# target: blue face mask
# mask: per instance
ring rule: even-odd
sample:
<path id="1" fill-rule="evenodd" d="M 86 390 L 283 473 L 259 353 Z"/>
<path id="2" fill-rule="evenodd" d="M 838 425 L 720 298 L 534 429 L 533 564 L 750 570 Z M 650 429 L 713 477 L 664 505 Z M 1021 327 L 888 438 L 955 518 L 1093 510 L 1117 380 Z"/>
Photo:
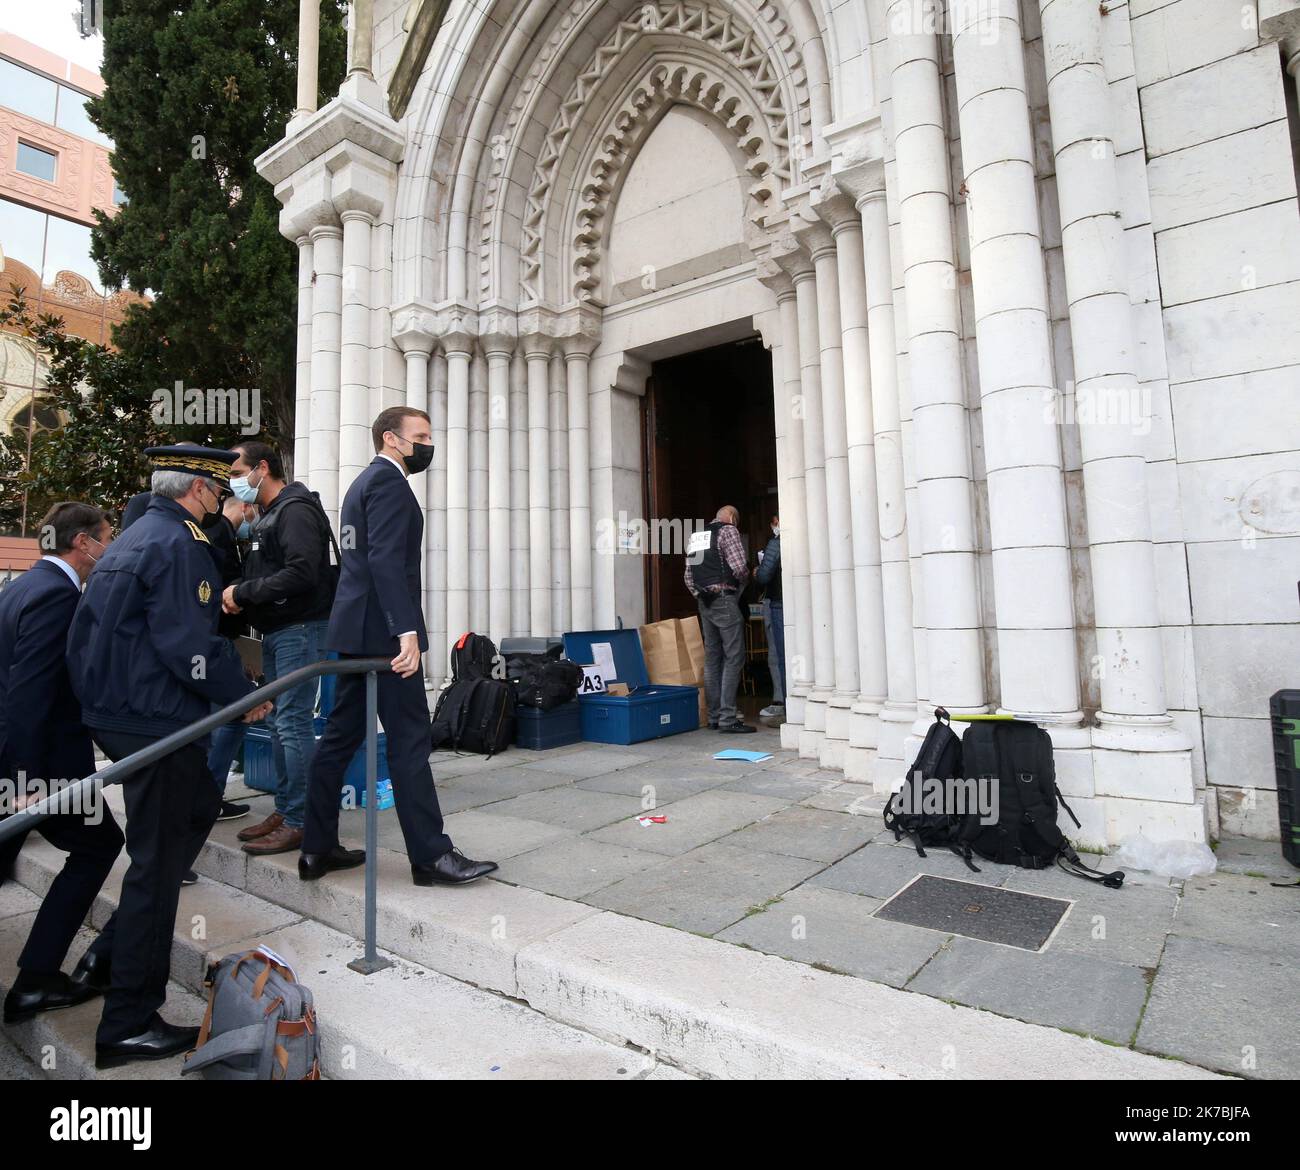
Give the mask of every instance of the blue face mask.
<path id="1" fill-rule="evenodd" d="M 250 538 L 252 533 L 252 528 L 250 522 L 244 519 L 239 526 L 237 533 L 238 538 L 242 540 L 246 540 Z"/>
<path id="2" fill-rule="evenodd" d="M 230 482 L 231 491 L 242 503 L 257 503 L 260 486 L 260 480 L 258 485 L 251 485 L 249 476 L 232 476 Z"/>

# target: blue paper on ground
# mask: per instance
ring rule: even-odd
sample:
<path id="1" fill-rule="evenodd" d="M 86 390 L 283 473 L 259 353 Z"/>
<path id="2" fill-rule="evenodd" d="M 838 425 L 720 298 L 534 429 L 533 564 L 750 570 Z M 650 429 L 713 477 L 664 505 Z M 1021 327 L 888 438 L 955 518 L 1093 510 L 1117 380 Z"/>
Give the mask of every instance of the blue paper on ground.
<path id="1" fill-rule="evenodd" d="M 750 762 L 762 762 L 772 758 L 770 753 L 737 749 L 728 749 L 717 753 L 713 758 L 717 760 L 732 760 Z"/>

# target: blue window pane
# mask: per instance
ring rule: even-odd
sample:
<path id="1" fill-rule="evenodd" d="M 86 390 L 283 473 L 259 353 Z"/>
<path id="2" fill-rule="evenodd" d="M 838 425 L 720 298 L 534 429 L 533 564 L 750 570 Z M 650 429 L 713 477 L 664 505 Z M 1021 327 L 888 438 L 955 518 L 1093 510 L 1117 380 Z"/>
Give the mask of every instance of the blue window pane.
<path id="1" fill-rule="evenodd" d="M 50 124 L 54 122 L 58 86 L 55 82 L 7 60 L 0 59 L 0 104 L 32 118 Z"/>
<path id="2" fill-rule="evenodd" d="M 69 132 L 98 143 L 108 149 L 112 149 L 112 143 L 94 125 L 85 109 L 86 95 L 61 84 L 59 91 L 57 126 Z"/>
<path id="3" fill-rule="evenodd" d="M 16 169 L 21 172 L 52 183 L 55 181 L 57 154 L 20 141 L 17 150 Z"/>

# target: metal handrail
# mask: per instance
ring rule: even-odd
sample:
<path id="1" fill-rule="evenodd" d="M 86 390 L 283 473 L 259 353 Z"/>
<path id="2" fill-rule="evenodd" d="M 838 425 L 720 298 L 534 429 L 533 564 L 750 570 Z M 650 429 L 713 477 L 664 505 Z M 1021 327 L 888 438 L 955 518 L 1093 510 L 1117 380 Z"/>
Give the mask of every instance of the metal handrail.
<path id="1" fill-rule="evenodd" d="M 44 820 L 76 806 L 81 794 L 95 788 L 119 783 L 146 766 L 173 753 L 291 689 L 325 675 L 366 674 L 366 773 L 365 956 L 347 966 L 366 974 L 392 965 L 378 957 L 376 948 L 378 811 L 377 804 L 377 674 L 391 670 L 391 659 L 379 657 L 324 660 L 304 666 L 250 692 L 250 694 L 116 762 L 0 820 L 0 843 L 33 830 Z"/>

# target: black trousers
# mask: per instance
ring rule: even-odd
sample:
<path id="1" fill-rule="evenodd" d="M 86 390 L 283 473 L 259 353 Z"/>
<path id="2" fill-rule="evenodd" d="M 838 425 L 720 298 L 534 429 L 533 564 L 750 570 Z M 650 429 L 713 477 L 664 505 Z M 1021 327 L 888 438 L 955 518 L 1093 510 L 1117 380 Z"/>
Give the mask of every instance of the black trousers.
<path id="1" fill-rule="evenodd" d="M 203 748 L 193 743 L 143 769 L 123 782 L 127 821 L 125 839 L 131 863 L 123 882 L 119 906 L 90 950 L 111 955 L 111 981 L 96 1039 L 99 1044 L 115 1043 L 143 1032 L 165 1000 L 181 878 L 196 858 L 220 811 L 221 793 L 209 773 Z M 157 741 L 148 737 L 96 730 L 93 737 L 114 762 Z"/>
<path id="2" fill-rule="evenodd" d="M 451 842 L 444 831 L 443 820 L 430 766 L 430 721 L 421 672 L 404 679 L 388 671 L 377 676 L 377 707 L 386 737 L 387 753 L 395 805 L 409 857 L 412 864 L 428 864 L 451 849 Z M 324 854 L 337 845 L 340 803 L 345 772 L 365 737 L 365 675 L 342 675 L 338 680 L 335 702 L 309 771 L 303 853 Z"/>
<path id="3" fill-rule="evenodd" d="M 60 970 L 78 930 L 84 921 L 122 847 L 123 835 L 107 805 L 101 802 L 98 809 L 102 817 L 94 824 L 77 814 L 56 815 L 45 820 L 35 830 L 57 848 L 69 854 L 65 864 L 55 877 L 42 901 L 17 964 L 21 972 L 37 975 L 54 974 Z M 0 844 L 0 882 L 8 878 L 26 835 Z M 0 775 L 8 775 L 9 771 L 0 765 Z"/>

